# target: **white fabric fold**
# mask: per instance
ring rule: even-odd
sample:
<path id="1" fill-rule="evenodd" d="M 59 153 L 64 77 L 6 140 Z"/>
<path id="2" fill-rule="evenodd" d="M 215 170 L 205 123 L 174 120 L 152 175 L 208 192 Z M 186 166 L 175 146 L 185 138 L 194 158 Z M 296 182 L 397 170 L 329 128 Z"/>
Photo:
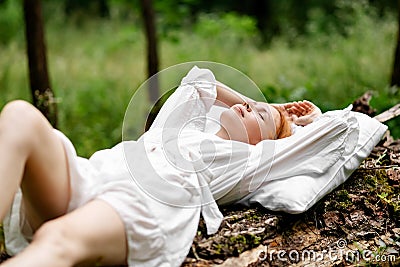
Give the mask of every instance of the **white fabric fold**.
<path id="1" fill-rule="evenodd" d="M 178 172 L 182 177 L 182 181 L 176 184 L 184 186 L 186 180 L 190 175 L 192 186 L 197 188 L 191 188 L 192 191 L 198 190 L 200 197 L 201 212 L 206 224 L 208 234 L 212 234 L 217 231 L 222 221 L 223 217 L 211 192 L 209 185 L 214 175 L 209 171 L 202 160 L 201 155 L 198 154 L 198 147 L 201 143 L 202 139 L 197 139 L 193 141 L 206 128 L 206 114 L 215 102 L 217 94 L 216 89 L 216 81 L 212 72 L 207 69 L 200 69 L 195 65 L 182 80 L 180 85 L 162 107 L 158 115 L 150 128 L 149 132 L 144 134 L 144 139 L 161 145 L 163 150 L 163 155 L 172 168 L 176 168 L 176 170 L 169 169 L 169 172 Z M 165 170 L 169 167 L 153 167 L 163 160 L 160 155 L 154 157 L 152 162 L 153 168 L 160 178 L 168 176 Z M 165 190 L 169 193 L 164 194 L 163 200 L 167 199 L 173 190 Z M 197 181 L 193 181 L 193 175 L 197 176 Z M 187 206 L 188 202 L 183 202 L 181 206 Z M 150 183 L 148 190 L 153 190 Z M 163 192 L 157 192 L 158 197 Z M 164 184 L 163 188 L 169 188 Z M 193 202 L 189 206 L 197 204 Z M 177 188 L 176 192 L 181 191 Z"/>

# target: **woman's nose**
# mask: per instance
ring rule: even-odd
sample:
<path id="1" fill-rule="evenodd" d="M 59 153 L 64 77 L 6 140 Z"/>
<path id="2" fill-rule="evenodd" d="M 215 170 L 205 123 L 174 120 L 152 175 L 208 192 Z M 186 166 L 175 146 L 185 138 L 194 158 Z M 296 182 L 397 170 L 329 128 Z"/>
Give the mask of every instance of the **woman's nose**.
<path id="1" fill-rule="evenodd" d="M 245 106 L 247 111 L 249 112 L 253 111 L 252 110 L 250 106 L 247 102 L 243 102 L 243 106 Z"/>

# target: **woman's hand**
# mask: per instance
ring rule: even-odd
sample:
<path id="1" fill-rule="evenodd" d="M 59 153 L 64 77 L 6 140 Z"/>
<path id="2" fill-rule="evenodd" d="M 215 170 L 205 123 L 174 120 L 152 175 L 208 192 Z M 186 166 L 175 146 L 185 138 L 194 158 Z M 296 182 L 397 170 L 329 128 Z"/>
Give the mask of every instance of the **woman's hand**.
<path id="1" fill-rule="evenodd" d="M 322 114 L 321 110 L 315 105 L 311 102 L 306 100 L 302 101 L 294 102 L 284 104 L 282 105 L 285 109 L 289 115 L 292 121 L 297 125 L 303 126 L 307 125 L 311 123 L 318 117 Z"/>

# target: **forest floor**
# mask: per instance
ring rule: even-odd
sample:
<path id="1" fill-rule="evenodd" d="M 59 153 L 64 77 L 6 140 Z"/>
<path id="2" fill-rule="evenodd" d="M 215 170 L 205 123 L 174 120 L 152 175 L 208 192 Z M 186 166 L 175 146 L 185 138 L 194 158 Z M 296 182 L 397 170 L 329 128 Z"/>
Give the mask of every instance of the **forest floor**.
<path id="1" fill-rule="evenodd" d="M 201 221 L 191 251 L 182 267 L 221 266 L 225 267 L 290 266 L 400 266 L 400 174 L 400 140 L 393 140 L 388 134 L 381 143 L 377 145 L 371 154 L 346 182 L 329 194 L 308 211 L 299 215 L 291 215 L 269 211 L 259 207 L 246 208 L 242 207 L 230 207 L 222 210 L 225 217 L 222 225 L 217 234 L 207 237 L 204 222 Z"/>

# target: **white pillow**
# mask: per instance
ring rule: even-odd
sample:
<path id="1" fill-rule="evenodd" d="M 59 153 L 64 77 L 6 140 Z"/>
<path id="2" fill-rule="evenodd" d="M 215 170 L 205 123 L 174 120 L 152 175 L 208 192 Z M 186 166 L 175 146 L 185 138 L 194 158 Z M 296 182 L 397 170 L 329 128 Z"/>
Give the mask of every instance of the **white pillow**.
<path id="1" fill-rule="evenodd" d="M 347 146 L 342 156 L 338 158 L 336 163 L 331 166 L 327 171 L 317 176 L 314 174 L 293 176 L 289 178 L 271 181 L 265 184 L 240 202 L 243 204 L 249 204 L 257 202 L 268 209 L 276 211 L 282 211 L 295 214 L 303 212 L 307 210 L 323 197 L 345 181 L 369 154 L 376 145 L 381 139 L 388 127 L 362 113 L 350 112 L 358 121 L 358 135 L 349 138 L 355 139 L 355 147 L 351 148 Z M 335 111 L 331 114 L 335 117 Z M 301 133 L 303 131 L 299 131 L 296 135 Z M 342 113 L 338 112 L 336 114 L 340 115 Z M 321 163 L 315 162 L 317 165 Z M 297 167 L 302 169 L 302 166 Z M 311 123 L 309 126 L 313 127 Z M 308 127 L 307 125 L 304 130 Z"/>

